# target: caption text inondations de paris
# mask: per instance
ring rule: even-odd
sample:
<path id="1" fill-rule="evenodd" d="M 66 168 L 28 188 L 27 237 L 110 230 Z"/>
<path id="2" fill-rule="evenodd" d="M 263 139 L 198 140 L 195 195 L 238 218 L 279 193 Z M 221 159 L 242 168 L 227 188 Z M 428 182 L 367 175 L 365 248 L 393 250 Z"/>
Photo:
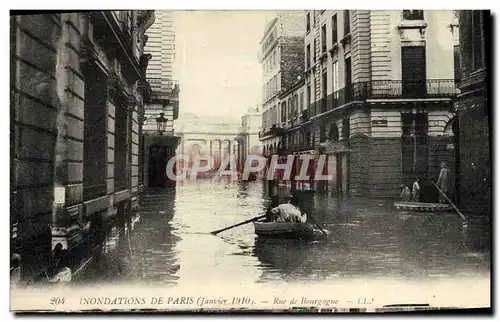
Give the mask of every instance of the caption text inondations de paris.
<path id="1" fill-rule="evenodd" d="M 338 305 L 348 305 L 352 304 L 363 305 L 368 305 L 373 304 L 374 298 L 361 297 L 353 300 L 341 300 L 333 298 L 313 298 L 304 296 L 292 297 L 288 298 L 284 297 L 274 297 L 268 300 L 258 300 L 247 296 L 237 297 L 192 297 L 187 296 L 183 297 L 81 297 L 78 304 L 85 306 L 101 305 L 118 306 L 190 306 L 204 307 L 225 306 L 254 306 L 259 304 L 269 306 L 286 306 L 301 305 L 325 307 L 332 307 Z"/>

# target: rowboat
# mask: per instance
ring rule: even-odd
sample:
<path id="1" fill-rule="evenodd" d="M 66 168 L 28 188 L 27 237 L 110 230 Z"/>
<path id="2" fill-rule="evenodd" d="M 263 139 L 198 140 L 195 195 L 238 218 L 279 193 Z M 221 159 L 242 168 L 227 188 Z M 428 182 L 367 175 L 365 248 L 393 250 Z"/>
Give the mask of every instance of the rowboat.
<path id="1" fill-rule="evenodd" d="M 398 202 L 394 202 L 394 206 L 399 210 L 413 211 L 422 212 L 441 212 L 454 210 L 450 204 L 435 203 L 409 202 L 397 201 Z"/>
<path id="2" fill-rule="evenodd" d="M 278 238 L 299 239 L 310 239 L 323 236 L 325 235 L 322 232 L 309 223 L 296 223 L 262 222 L 254 222 L 255 233 L 260 237 Z"/>

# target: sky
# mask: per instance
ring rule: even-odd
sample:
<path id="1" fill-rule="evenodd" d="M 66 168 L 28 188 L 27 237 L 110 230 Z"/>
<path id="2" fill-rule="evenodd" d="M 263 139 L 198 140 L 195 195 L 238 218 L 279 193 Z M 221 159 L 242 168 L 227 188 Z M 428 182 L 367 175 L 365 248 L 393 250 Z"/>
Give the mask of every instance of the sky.
<path id="1" fill-rule="evenodd" d="M 268 11 L 174 11 L 175 49 L 175 58 L 173 71 L 174 77 L 179 81 L 180 89 L 180 114 L 189 113 L 200 115 L 224 116 L 230 118 L 239 119 L 250 106 L 254 106 L 261 101 L 261 66 L 258 60 L 259 44 L 265 28 L 266 20 L 272 13 Z"/>

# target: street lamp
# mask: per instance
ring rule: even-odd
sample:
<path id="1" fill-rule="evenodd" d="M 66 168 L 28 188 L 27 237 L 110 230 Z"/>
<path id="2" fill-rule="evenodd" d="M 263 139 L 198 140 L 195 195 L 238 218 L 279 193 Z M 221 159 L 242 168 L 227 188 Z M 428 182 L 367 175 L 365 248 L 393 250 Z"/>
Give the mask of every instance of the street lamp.
<path id="1" fill-rule="evenodd" d="M 167 125 L 168 119 L 164 117 L 164 113 L 160 113 L 160 115 L 157 119 L 156 117 L 157 127 L 157 129 L 160 134 L 161 136 L 165 130 Z"/>

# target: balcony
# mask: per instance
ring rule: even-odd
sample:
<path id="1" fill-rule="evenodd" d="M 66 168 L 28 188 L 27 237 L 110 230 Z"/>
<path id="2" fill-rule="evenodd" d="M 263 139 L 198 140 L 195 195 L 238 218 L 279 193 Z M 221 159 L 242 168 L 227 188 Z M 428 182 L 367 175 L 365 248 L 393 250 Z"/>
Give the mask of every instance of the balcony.
<path id="1" fill-rule="evenodd" d="M 312 105 L 306 110 L 302 112 L 302 122 L 306 122 L 308 118 L 314 117 L 332 109 L 334 109 L 354 101 L 364 101 L 374 99 L 381 100 L 408 99 L 406 100 L 423 99 L 450 99 L 456 96 L 457 92 L 455 80 L 451 79 L 435 79 L 421 82 L 394 80 L 392 81 L 377 81 L 353 83 L 329 95 L 326 100 L 324 98 Z"/>
<path id="2" fill-rule="evenodd" d="M 454 79 L 432 79 L 424 82 L 414 81 L 403 81 L 399 80 L 385 81 L 377 81 L 354 84 L 352 84 L 352 90 L 353 98 L 363 98 L 364 95 L 366 99 L 416 99 L 439 98 L 450 98 L 456 96 L 456 84 Z"/>
<path id="3" fill-rule="evenodd" d="M 148 78 L 146 79 L 149 84 L 151 88 L 152 94 L 152 99 L 164 99 L 169 100 L 178 97 L 179 89 L 178 83 L 174 80 L 162 78 Z"/>
<path id="4" fill-rule="evenodd" d="M 284 134 L 284 129 L 280 127 L 279 127 L 275 124 L 274 123 L 271 127 L 265 130 L 259 131 L 259 138 L 279 136 L 283 134 Z"/>

